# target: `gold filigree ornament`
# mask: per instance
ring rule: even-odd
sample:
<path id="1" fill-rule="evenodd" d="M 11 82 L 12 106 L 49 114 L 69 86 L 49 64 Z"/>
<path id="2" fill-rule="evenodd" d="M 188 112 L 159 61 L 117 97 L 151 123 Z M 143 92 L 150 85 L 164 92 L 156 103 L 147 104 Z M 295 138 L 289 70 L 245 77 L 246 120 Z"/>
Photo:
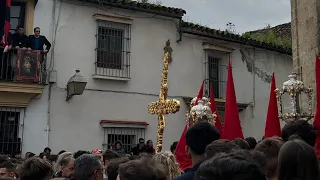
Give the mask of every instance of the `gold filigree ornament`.
<path id="1" fill-rule="evenodd" d="M 276 88 L 275 92 L 276 92 L 277 96 L 279 116 L 279 118 L 286 122 L 288 122 L 298 120 L 305 120 L 307 121 L 313 118 L 312 105 L 313 89 L 310 87 L 306 88 L 303 82 L 298 80 L 297 81 L 297 76 L 294 72 L 292 74 L 288 76 L 289 80 L 283 83 L 282 89 Z M 290 100 L 291 108 L 290 106 L 291 112 L 287 113 L 283 112 L 283 100 L 282 96 L 285 94 L 289 94 Z M 308 112 L 303 112 L 303 111 L 299 106 L 299 97 L 304 94 L 308 95 L 307 96 L 307 103 L 308 107 L 307 108 Z"/>
<path id="2" fill-rule="evenodd" d="M 158 101 L 150 103 L 148 106 L 148 112 L 151 114 L 155 114 L 159 117 L 157 118 L 158 122 L 157 139 L 156 152 L 160 152 L 162 149 L 163 140 L 163 136 L 165 125 L 165 115 L 170 114 L 177 113 L 180 109 L 180 103 L 178 100 L 172 99 L 167 99 L 168 87 L 168 64 L 170 59 L 172 59 L 171 55 L 172 49 L 169 53 L 167 49 L 170 49 L 170 44 L 169 39 L 166 44 L 166 48 L 164 50 L 164 59 L 163 61 L 164 65 L 162 73 L 162 78 L 160 92 Z"/>
<path id="3" fill-rule="evenodd" d="M 210 107 L 210 103 L 208 99 L 209 98 L 204 97 L 203 98 L 198 100 L 198 104 L 196 105 L 194 105 L 196 101 L 197 98 L 193 98 L 191 101 L 190 105 L 191 107 L 190 112 L 187 112 L 186 115 L 186 120 L 189 126 L 190 127 L 194 125 L 196 123 L 201 121 L 205 121 L 211 123 L 214 127 L 215 125 L 215 121 L 217 116 L 215 111 L 213 114 Z"/>

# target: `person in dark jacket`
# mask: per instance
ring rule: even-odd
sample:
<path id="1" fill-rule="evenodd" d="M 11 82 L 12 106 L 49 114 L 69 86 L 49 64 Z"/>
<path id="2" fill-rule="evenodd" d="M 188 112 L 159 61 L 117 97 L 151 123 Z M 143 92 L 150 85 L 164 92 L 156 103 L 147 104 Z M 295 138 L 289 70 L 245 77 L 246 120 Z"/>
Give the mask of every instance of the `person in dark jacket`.
<path id="1" fill-rule="evenodd" d="M 132 156 L 133 155 L 138 156 L 141 152 L 145 152 L 145 140 L 143 138 L 139 138 L 139 144 L 137 144 L 137 146 L 131 149 Z"/>
<path id="2" fill-rule="evenodd" d="M 208 122 L 201 122 L 201 121 L 194 124 L 186 133 L 186 137 L 185 135 L 187 145 L 186 150 L 187 155 L 192 158 L 192 163 L 193 167 L 182 175 L 172 180 L 193 180 L 195 176 L 196 171 L 198 170 L 201 164 L 205 159 L 205 150 L 207 146 L 208 145 L 214 141 L 219 139 L 220 138 L 220 134 L 218 130 Z"/>
<path id="3" fill-rule="evenodd" d="M 40 35 L 40 29 L 41 28 L 38 27 L 34 28 L 34 35 L 30 35 L 28 38 L 28 41 L 27 46 L 29 50 L 40 50 L 44 52 L 42 53 L 47 53 L 50 49 L 51 48 L 51 44 L 47 39 L 45 36 Z M 44 46 L 45 44 L 46 48 L 44 50 Z"/>
<path id="4" fill-rule="evenodd" d="M 115 145 L 115 147 L 114 151 L 118 153 L 119 154 L 125 154 L 125 150 L 123 148 L 123 143 L 120 141 L 116 141 L 114 147 Z"/>
<path id="5" fill-rule="evenodd" d="M 28 38 L 24 33 L 24 29 L 21 25 L 17 26 L 16 31 L 12 36 L 12 46 L 16 48 L 22 48 L 27 47 L 27 44 Z"/>

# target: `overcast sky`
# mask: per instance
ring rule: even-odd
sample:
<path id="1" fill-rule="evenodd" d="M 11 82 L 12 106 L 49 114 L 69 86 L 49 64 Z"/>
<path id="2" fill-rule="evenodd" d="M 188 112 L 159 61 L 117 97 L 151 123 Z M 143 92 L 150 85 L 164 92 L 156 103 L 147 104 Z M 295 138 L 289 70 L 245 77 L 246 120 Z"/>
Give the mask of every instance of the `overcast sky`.
<path id="1" fill-rule="evenodd" d="M 164 6 L 169 6 L 181 8 L 186 10 L 185 20 L 195 23 L 208 26 L 212 28 L 224 30 L 226 29 L 226 24 L 231 21 L 235 26 L 236 33 L 242 33 L 246 31 L 261 29 L 262 28 L 269 24 L 273 26 L 280 24 L 289 22 L 291 19 L 290 0 L 160 0 Z"/>

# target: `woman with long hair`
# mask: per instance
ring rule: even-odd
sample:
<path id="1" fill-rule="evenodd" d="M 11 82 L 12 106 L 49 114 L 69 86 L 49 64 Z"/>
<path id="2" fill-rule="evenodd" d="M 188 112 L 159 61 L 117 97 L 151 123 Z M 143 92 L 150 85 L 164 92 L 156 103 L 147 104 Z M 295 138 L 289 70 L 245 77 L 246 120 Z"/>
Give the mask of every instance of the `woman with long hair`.
<path id="1" fill-rule="evenodd" d="M 320 180 L 320 175 L 318 163 L 316 154 L 313 148 L 305 142 L 299 139 L 295 139 L 288 141 L 281 147 L 278 158 L 278 168 L 277 170 L 278 180 Z"/>
<path id="2" fill-rule="evenodd" d="M 154 160 L 156 164 L 160 164 L 164 166 L 167 174 L 167 180 L 171 180 L 181 175 L 181 172 L 178 164 L 174 155 L 169 151 L 165 151 L 165 152 L 156 153 L 153 157 L 153 161 Z"/>
<path id="3" fill-rule="evenodd" d="M 153 141 L 152 140 L 148 140 L 145 146 L 145 152 L 148 153 L 154 154 L 155 152 L 155 150 L 153 146 Z"/>

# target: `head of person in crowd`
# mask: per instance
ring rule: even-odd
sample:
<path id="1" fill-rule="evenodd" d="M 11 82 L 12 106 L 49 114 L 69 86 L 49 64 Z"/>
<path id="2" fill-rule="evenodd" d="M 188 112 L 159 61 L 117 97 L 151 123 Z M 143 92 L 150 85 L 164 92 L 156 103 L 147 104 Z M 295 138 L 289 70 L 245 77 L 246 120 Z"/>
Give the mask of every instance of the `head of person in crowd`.
<path id="1" fill-rule="evenodd" d="M 50 154 L 47 158 L 47 159 L 53 166 L 54 167 L 55 166 L 59 156 L 54 154 Z"/>
<path id="2" fill-rule="evenodd" d="M 28 159 L 30 154 L 32 153 L 30 152 L 26 152 L 25 155 L 25 157 L 23 158 Z"/>
<path id="3" fill-rule="evenodd" d="M 192 160 L 192 164 L 195 165 L 199 163 L 204 160 L 205 148 L 206 150 L 207 145 L 220 138 L 220 134 L 218 130 L 213 126 L 210 123 L 202 121 L 202 122 L 195 123 L 192 127 L 190 127 L 186 133 L 186 145 L 187 143 L 186 150 L 187 156 L 189 156 Z"/>
<path id="4" fill-rule="evenodd" d="M 19 24 L 16 28 L 16 33 L 20 35 L 24 35 L 25 31 L 24 32 L 24 27 L 20 25 Z"/>
<path id="5" fill-rule="evenodd" d="M 287 123 L 286 124 L 282 129 L 282 138 L 285 142 L 288 141 L 290 136 L 296 135 L 298 136 L 304 141 L 311 146 L 314 147 L 316 143 L 316 131 L 314 127 L 306 121 L 304 120 L 299 120 L 297 121 L 291 121 Z"/>
<path id="6" fill-rule="evenodd" d="M 167 178 L 166 173 L 164 168 L 161 164 L 157 164 L 150 158 L 144 158 L 137 160 L 133 160 L 126 163 L 120 165 L 119 169 L 119 173 L 117 179 L 118 180 L 166 180 Z"/>
<path id="7" fill-rule="evenodd" d="M 100 160 L 99 157 L 95 156 L 92 154 L 83 154 L 75 160 L 74 174 L 74 178 L 77 180 L 103 180 L 104 169 Z"/>
<path id="8" fill-rule="evenodd" d="M 148 147 L 153 147 L 153 141 L 151 140 L 147 140 L 146 145 Z"/>
<path id="9" fill-rule="evenodd" d="M 11 158 L 20 159 L 21 159 L 21 151 L 17 151 L 19 152 L 14 152 L 11 156 Z"/>
<path id="10" fill-rule="evenodd" d="M 31 152 L 28 156 L 28 158 L 35 157 L 35 154 Z"/>
<path id="11" fill-rule="evenodd" d="M 141 148 L 145 147 L 145 142 L 144 138 L 139 138 L 138 143 L 139 148 Z"/>
<path id="12" fill-rule="evenodd" d="M 145 152 L 153 154 L 154 152 L 155 154 L 155 150 L 153 146 L 153 141 L 152 140 L 148 140 L 145 147 Z"/>
<path id="13" fill-rule="evenodd" d="M 35 27 L 34 30 L 34 36 L 39 37 L 41 32 L 39 31 L 41 31 L 39 27 Z"/>
<path id="14" fill-rule="evenodd" d="M 145 158 L 151 158 L 154 156 L 151 154 L 146 152 L 142 152 L 138 155 L 138 159 Z"/>
<path id="15" fill-rule="evenodd" d="M 125 157 L 120 158 L 114 159 L 113 159 L 109 161 L 108 166 L 106 170 L 106 175 L 107 173 L 108 180 L 116 180 L 118 175 L 119 167 L 120 165 L 129 161 L 130 161 L 129 158 Z"/>
<path id="16" fill-rule="evenodd" d="M 66 156 L 58 161 L 57 160 L 56 167 L 57 167 L 55 177 L 71 178 L 73 176 L 74 170 L 74 164 L 75 160 L 72 155 L 70 155 Z"/>
<path id="17" fill-rule="evenodd" d="M 264 175 L 263 171 L 260 166 L 255 160 L 250 152 L 242 150 L 243 151 L 235 151 L 228 154 L 221 153 L 210 159 L 202 163 L 197 172 L 196 173 L 194 180 L 266 180 L 265 173 Z"/>
<path id="18" fill-rule="evenodd" d="M 278 158 L 278 166 L 277 170 L 278 180 L 316 180 L 320 179 L 320 176 L 318 162 L 314 149 L 303 140 L 296 139 L 290 140 L 283 144 L 280 150 Z"/>
<path id="19" fill-rule="evenodd" d="M 120 158 L 120 155 L 116 152 L 113 150 L 107 149 L 109 150 L 106 150 L 103 154 L 103 164 L 106 169 L 108 166 L 108 164 L 110 160 Z"/>
<path id="20" fill-rule="evenodd" d="M 39 158 L 33 157 L 34 158 L 29 158 L 26 162 L 22 164 L 19 170 L 19 179 L 22 180 L 50 180 L 52 177 L 54 173 L 54 172 L 50 163 L 47 161 Z"/>
<path id="21" fill-rule="evenodd" d="M 46 147 L 43 152 L 45 153 L 45 156 L 49 156 L 51 153 L 51 149 L 48 147 Z"/>
<path id="22" fill-rule="evenodd" d="M 58 154 L 59 155 L 67 151 L 64 150 L 61 150 Z"/>
<path id="23" fill-rule="evenodd" d="M 138 156 L 132 155 L 128 157 L 130 161 L 131 160 L 136 160 L 141 158 Z"/>
<path id="24" fill-rule="evenodd" d="M 65 159 L 69 159 L 73 158 L 73 154 L 70 152 L 65 152 L 61 154 L 58 156 L 57 162 L 56 160 L 56 165 L 54 167 L 55 172 L 55 176 L 56 176 L 60 173 L 61 169 L 61 161 L 64 161 L 65 163 Z"/>
<path id="25" fill-rule="evenodd" d="M 125 150 L 123 146 L 123 143 L 119 140 L 115 142 L 114 145 L 114 151 L 118 152 L 117 153 L 122 155 L 125 154 Z"/>
<path id="26" fill-rule="evenodd" d="M 96 156 L 101 160 L 99 161 L 103 162 L 103 151 L 99 149 L 93 149 L 91 153 L 95 156 Z"/>
<path id="27" fill-rule="evenodd" d="M 17 164 L 15 164 L 11 161 L 9 160 L 5 162 L 4 161 L 1 165 L 0 163 L 0 177 L 3 178 L 3 177 L 8 178 L 16 178 L 16 172 Z"/>
<path id="28" fill-rule="evenodd" d="M 42 152 L 39 154 L 39 158 L 44 159 L 46 159 L 46 156 L 44 152 Z"/>
<path id="29" fill-rule="evenodd" d="M 280 139 L 274 138 L 267 138 L 258 143 L 254 150 L 257 152 L 259 152 L 263 153 L 266 158 L 266 176 L 268 179 L 269 180 L 275 180 L 277 179 L 276 172 L 278 165 L 278 156 L 280 149 L 284 143 L 285 142 Z"/>
<path id="30" fill-rule="evenodd" d="M 9 157 L 5 155 L 0 155 L 0 164 L 1 164 L 9 160 Z"/>
<path id="31" fill-rule="evenodd" d="M 239 146 L 241 149 L 246 150 L 250 150 L 250 146 L 247 141 L 243 140 L 245 139 L 235 138 L 237 139 L 232 140 L 232 142 Z"/>
<path id="32" fill-rule="evenodd" d="M 178 142 L 179 141 L 177 141 L 173 142 L 173 143 L 170 147 L 170 151 L 174 154 L 175 153 Z"/>
<path id="33" fill-rule="evenodd" d="M 92 154 L 88 151 L 82 150 L 80 150 L 74 153 L 74 157 L 75 159 L 79 157 L 84 154 Z"/>
<path id="34" fill-rule="evenodd" d="M 259 164 L 263 173 L 266 174 L 267 168 L 267 161 L 266 157 L 262 152 L 256 151 L 249 151 L 252 156 L 252 157 L 255 161 L 256 162 Z M 244 151 L 246 151 L 245 149 Z"/>
<path id="35" fill-rule="evenodd" d="M 244 139 L 246 140 L 245 141 L 249 144 L 250 148 L 250 150 L 253 150 L 257 144 L 257 142 L 255 138 L 253 137 L 248 137 Z"/>
<path id="36" fill-rule="evenodd" d="M 224 139 L 218 139 L 220 140 L 216 140 L 211 143 L 206 147 L 205 152 L 206 159 L 209 159 L 213 157 L 217 154 L 221 153 L 225 153 L 228 154 L 235 150 L 240 150 L 240 147 L 231 141 Z"/>
<path id="37" fill-rule="evenodd" d="M 181 171 L 174 155 L 174 154 L 171 153 L 171 151 L 166 151 L 158 153 L 157 153 L 152 157 L 156 164 L 162 164 L 165 169 L 166 174 L 167 172 L 167 180 L 171 180 L 181 175 Z"/>

